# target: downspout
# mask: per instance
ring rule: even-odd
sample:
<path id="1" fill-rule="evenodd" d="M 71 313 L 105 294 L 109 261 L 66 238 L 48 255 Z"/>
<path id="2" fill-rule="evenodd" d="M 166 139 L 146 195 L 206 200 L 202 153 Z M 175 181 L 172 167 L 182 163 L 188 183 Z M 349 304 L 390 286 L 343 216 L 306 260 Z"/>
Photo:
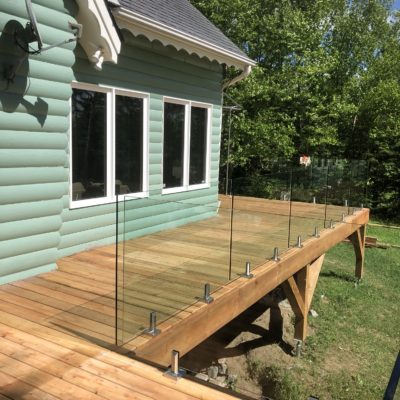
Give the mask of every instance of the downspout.
<path id="1" fill-rule="evenodd" d="M 233 78 L 232 80 L 228 81 L 223 84 L 222 89 L 223 91 L 230 86 L 231 86 L 244 79 L 251 73 L 252 67 L 251 65 L 246 65 L 244 69 L 241 74 Z"/>
<path id="2" fill-rule="evenodd" d="M 240 74 L 229 81 L 225 82 L 222 87 L 222 105 L 224 102 L 224 91 L 229 87 L 246 78 L 251 73 L 252 67 L 251 65 L 246 65 L 244 69 L 241 74 Z M 226 195 L 228 195 L 229 176 L 230 158 L 230 152 L 231 130 L 231 125 L 232 121 L 231 118 L 232 108 L 230 108 L 229 111 L 229 116 L 228 145 L 227 154 L 226 177 Z"/>

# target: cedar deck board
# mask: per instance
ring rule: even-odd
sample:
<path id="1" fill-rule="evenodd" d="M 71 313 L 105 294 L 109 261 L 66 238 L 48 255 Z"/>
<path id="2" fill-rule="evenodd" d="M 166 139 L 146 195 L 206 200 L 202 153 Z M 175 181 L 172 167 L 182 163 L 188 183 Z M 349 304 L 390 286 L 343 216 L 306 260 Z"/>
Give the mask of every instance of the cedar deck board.
<path id="1" fill-rule="evenodd" d="M 183 354 L 233 318 L 296 271 L 354 232 L 368 221 L 368 209 L 348 217 L 346 223 L 337 223 L 335 229 L 322 231 L 321 239 L 311 239 L 303 249 L 291 249 L 281 256 L 281 263 L 270 263 L 270 251 L 278 242 L 282 249 L 287 241 L 287 228 L 281 224 L 287 219 L 287 203 L 239 197 L 235 203 L 232 265 L 233 278 L 243 271 L 245 260 L 251 259 L 255 280 L 236 279 L 227 285 L 229 213 L 224 210 L 216 217 L 126 242 L 126 279 L 133 284 L 124 292 L 126 303 L 124 313 L 127 338 L 136 334 L 135 339 L 119 350 L 120 354 L 130 351 L 163 365 L 168 364 L 170 348 L 178 349 Z M 201 399 L 209 398 L 228 399 L 232 397 L 186 380 L 176 382 L 164 377 L 160 371 L 110 351 L 118 349 L 114 346 L 115 246 L 104 247 L 66 257 L 58 262 L 59 271 L 44 274 L 40 276 L 0 287 L 0 337 L 14 342 L 23 348 L 13 347 L 16 353 L 0 351 L 2 361 L 12 365 L 12 369 L 0 369 L 0 398 L 62 398 L 63 392 L 58 390 L 61 386 L 76 393 L 78 399 L 85 390 L 85 398 L 101 396 L 101 389 L 109 378 L 114 391 L 120 385 L 120 397 L 125 396 L 126 384 L 130 388 L 133 398 L 160 398 L 160 392 L 165 399 Z M 321 205 L 300 204 L 295 205 L 296 217 L 293 222 L 292 233 L 311 228 L 316 220 L 320 225 Z M 141 333 L 150 311 L 155 309 L 166 319 L 159 325 L 163 334 L 154 338 Z M 206 280 L 213 284 L 215 302 L 208 306 L 196 301 Z M 60 387 L 48 381 L 54 369 L 46 370 L 41 362 L 48 360 L 45 356 L 56 357 L 53 368 L 58 368 L 55 378 L 63 381 Z M 28 372 L 43 378 L 45 384 L 39 387 L 29 376 Z M 342 207 L 329 210 L 329 215 L 341 216 Z M 49 352 L 52 346 L 57 346 L 57 352 Z M 74 363 L 83 357 L 88 362 Z M 71 371 L 62 371 L 71 363 Z M 17 358 L 25 353 L 24 360 Z M 132 387 L 128 382 L 137 382 Z"/>

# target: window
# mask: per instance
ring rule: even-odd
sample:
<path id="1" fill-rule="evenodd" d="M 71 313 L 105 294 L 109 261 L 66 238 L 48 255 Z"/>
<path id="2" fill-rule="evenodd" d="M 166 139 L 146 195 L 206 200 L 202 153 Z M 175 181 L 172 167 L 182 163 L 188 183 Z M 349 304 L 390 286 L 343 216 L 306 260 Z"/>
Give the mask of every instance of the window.
<path id="1" fill-rule="evenodd" d="M 146 121 L 147 99 L 146 95 L 91 85 L 75 84 L 73 90 L 72 98 L 71 127 L 71 200 L 74 207 L 106 203 L 114 200 L 116 194 L 143 194 L 147 189 L 146 173 L 147 151 L 147 144 L 146 135 L 147 125 Z"/>
<path id="2" fill-rule="evenodd" d="M 209 183 L 208 173 L 209 165 L 209 152 L 210 120 L 211 106 L 191 102 L 172 99 L 166 99 L 164 103 L 164 124 L 163 147 L 163 193 L 170 193 L 190 189 L 208 187 Z"/>

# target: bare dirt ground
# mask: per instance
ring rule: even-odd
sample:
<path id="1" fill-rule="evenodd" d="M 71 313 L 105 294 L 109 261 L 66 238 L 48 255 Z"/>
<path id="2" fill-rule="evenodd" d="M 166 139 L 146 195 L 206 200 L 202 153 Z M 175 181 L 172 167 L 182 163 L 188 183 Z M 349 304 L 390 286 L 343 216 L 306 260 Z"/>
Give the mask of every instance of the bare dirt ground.
<path id="1" fill-rule="evenodd" d="M 269 388 L 261 387 L 249 377 L 249 360 L 254 359 L 262 360 L 267 364 L 279 364 L 291 368 L 295 362 L 292 352 L 295 344 L 293 338 L 293 321 L 294 315 L 287 300 L 282 300 L 282 294 L 280 288 L 276 290 L 258 302 L 189 353 L 182 358 L 182 366 L 194 372 L 199 372 L 205 380 L 214 374 L 209 368 L 215 366 L 219 367 L 219 373 L 217 379 L 209 378 L 210 382 L 233 388 L 239 392 L 245 393 L 255 398 L 260 398 L 262 392 L 265 396 Z"/>

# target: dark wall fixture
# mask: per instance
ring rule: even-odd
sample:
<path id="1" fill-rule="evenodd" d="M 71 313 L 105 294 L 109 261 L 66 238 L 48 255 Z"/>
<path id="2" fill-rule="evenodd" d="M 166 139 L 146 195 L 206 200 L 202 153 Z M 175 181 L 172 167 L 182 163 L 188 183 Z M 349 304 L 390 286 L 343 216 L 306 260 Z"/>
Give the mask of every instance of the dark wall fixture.
<path id="1" fill-rule="evenodd" d="M 15 112 L 19 105 L 24 106 L 27 112 L 37 118 L 38 122 L 43 126 L 47 117 L 48 109 L 48 104 L 42 99 L 38 97 L 35 103 L 31 103 L 24 98 L 29 80 L 29 55 L 39 55 L 43 52 L 64 44 L 76 41 L 81 37 L 82 29 L 81 24 L 69 23 L 73 36 L 61 42 L 44 47 L 38 28 L 35 14 L 32 7 L 31 0 L 25 0 L 26 4 L 28 22 L 25 27 L 16 20 L 11 20 L 7 22 L 0 37 L 0 101 L 3 111 L 10 113 Z"/>

